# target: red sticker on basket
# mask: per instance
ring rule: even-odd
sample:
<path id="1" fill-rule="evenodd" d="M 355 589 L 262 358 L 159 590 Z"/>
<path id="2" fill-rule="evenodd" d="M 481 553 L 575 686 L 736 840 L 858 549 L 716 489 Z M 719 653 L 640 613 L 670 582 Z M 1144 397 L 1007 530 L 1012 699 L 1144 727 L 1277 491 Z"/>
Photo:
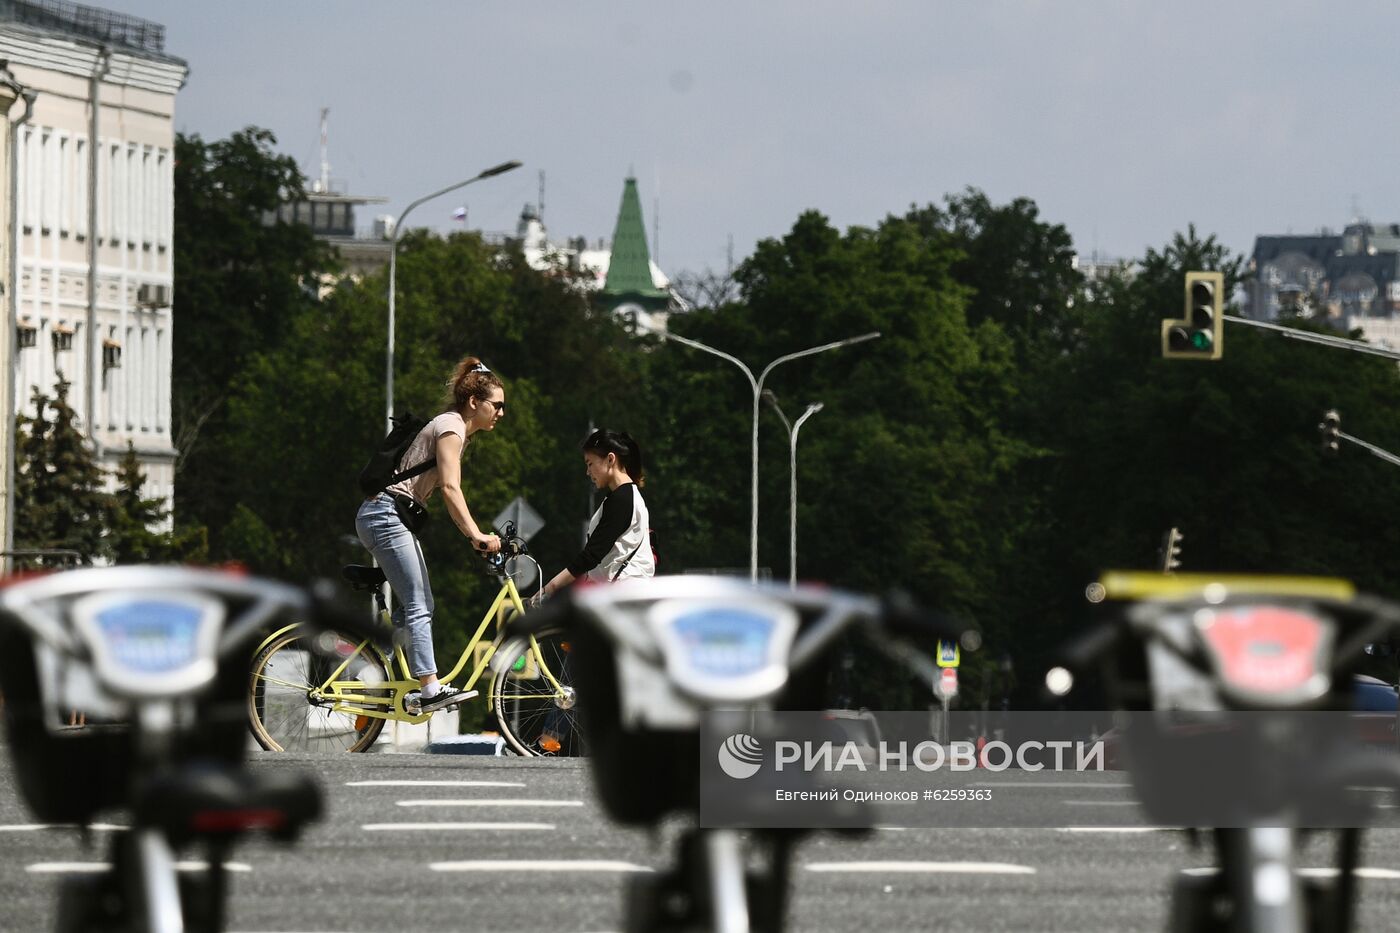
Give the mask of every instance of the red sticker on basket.
<path id="1" fill-rule="evenodd" d="M 1314 616 L 1278 607 L 1271 606 L 1219 612 L 1200 628 L 1203 639 L 1216 658 L 1222 679 L 1235 688 L 1265 693 L 1283 693 L 1303 688 L 1317 672 L 1316 665 L 1326 623 Z"/>

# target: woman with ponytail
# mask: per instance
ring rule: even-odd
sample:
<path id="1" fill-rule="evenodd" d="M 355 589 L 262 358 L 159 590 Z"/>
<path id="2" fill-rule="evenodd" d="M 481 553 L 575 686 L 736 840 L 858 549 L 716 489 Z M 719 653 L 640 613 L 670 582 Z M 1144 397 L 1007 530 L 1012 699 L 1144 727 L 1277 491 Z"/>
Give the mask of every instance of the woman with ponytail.
<path id="1" fill-rule="evenodd" d="M 587 477 L 598 489 L 607 491 L 606 498 L 591 518 L 587 542 L 577 556 L 540 590 L 535 601 L 546 598 L 581 577 L 600 582 L 653 576 L 655 568 L 650 536 L 648 511 L 640 492 L 644 479 L 642 452 L 636 441 L 627 433 L 601 429 L 593 433 L 581 444 Z"/>
<path id="2" fill-rule="evenodd" d="M 420 710 L 429 712 L 460 703 L 476 694 L 439 685 L 430 626 L 434 607 L 426 563 L 415 534 L 404 523 L 404 511 L 426 517 L 423 504 L 440 488 L 451 520 L 479 552 L 498 552 L 501 542 L 495 534 L 483 534 L 469 510 L 461 485 L 461 462 L 466 446 L 477 431 L 492 431 L 506 410 L 501 380 L 476 357 L 468 357 L 459 362 L 447 382 L 448 390 L 444 410 L 421 429 L 398 464 L 399 471 L 414 474 L 363 501 L 355 522 L 359 538 L 383 570 L 395 597 L 393 623 L 402 636 L 411 672 L 420 680 Z"/>

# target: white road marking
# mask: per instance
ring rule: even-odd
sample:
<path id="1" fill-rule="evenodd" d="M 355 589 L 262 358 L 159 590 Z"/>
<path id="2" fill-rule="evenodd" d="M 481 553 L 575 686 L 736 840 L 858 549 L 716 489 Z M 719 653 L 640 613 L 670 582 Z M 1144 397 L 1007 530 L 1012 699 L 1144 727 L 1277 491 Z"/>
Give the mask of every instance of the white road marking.
<path id="1" fill-rule="evenodd" d="M 1134 785 L 1127 783 L 1073 782 L 1017 782 L 984 781 L 980 782 L 973 782 L 968 786 L 993 788 L 1002 787 L 1023 787 L 1034 788 L 1038 787 L 1057 788 L 1106 788 L 1115 789 L 1130 788 Z"/>
<path id="2" fill-rule="evenodd" d="M 372 780 L 370 781 L 354 781 L 346 782 L 344 786 L 353 787 L 484 787 L 517 788 L 526 787 L 524 783 L 514 782 L 455 780 Z"/>
<path id="3" fill-rule="evenodd" d="M 974 862 L 878 861 L 860 861 L 856 862 L 813 862 L 804 865 L 805 870 L 813 872 L 912 873 L 973 873 L 1026 875 L 1036 873 L 1036 869 L 1027 866 L 1004 863 Z"/>
<path id="4" fill-rule="evenodd" d="M 1056 832 L 1079 833 L 1142 833 L 1171 831 L 1171 827 L 1141 826 L 1129 826 L 1125 827 L 1105 826 L 1101 827 L 1087 826 L 1057 827 Z"/>
<path id="5" fill-rule="evenodd" d="M 112 867 L 110 863 L 102 862 L 45 862 L 28 865 L 26 871 L 32 873 L 95 873 L 108 871 Z M 180 861 L 175 864 L 177 869 L 183 871 L 203 871 L 208 869 L 208 863 L 203 861 Z M 225 870 L 235 872 L 248 872 L 252 870 L 251 865 L 239 862 L 224 862 Z"/>
<path id="6" fill-rule="evenodd" d="M 0 825 L 0 832 L 20 832 L 37 831 L 50 829 L 69 830 L 77 830 L 81 828 L 78 824 L 14 824 L 10 825 Z M 124 831 L 129 828 L 123 825 L 103 823 L 90 824 L 89 829 L 96 831 Z"/>
<path id="7" fill-rule="evenodd" d="M 500 872 L 504 871 L 611 872 L 653 872 L 652 868 L 622 861 L 598 860 L 471 860 L 467 861 L 450 861 L 429 863 L 429 868 L 436 871 Z"/>
<path id="8" fill-rule="evenodd" d="M 1375 880 L 1400 880 L 1400 871 L 1392 869 L 1360 867 L 1354 870 L 1357 877 Z M 1306 877 L 1325 878 L 1334 878 L 1340 873 L 1336 867 L 1300 867 L 1295 870 L 1298 875 Z M 1218 868 L 1213 866 L 1182 869 L 1183 874 L 1197 876 L 1212 876 L 1218 873 Z"/>
<path id="9" fill-rule="evenodd" d="M 1060 802 L 1065 805 L 1074 806 L 1109 807 L 1111 806 L 1130 807 L 1140 806 L 1138 800 L 1118 801 L 1101 801 L 1079 800 L 1066 800 Z"/>
<path id="10" fill-rule="evenodd" d="M 404 823 L 371 823 L 360 826 L 363 831 L 403 831 L 410 832 L 433 831 L 452 831 L 501 830 L 505 831 L 530 830 L 555 830 L 556 824 L 524 822 L 445 822 L 441 823 L 421 822 L 406 822 Z"/>
<path id="11" fill-rule="evenodd" d="M 582 807 L 584 803 L 580 800 L 505 799 L 457 799 L 455 800 L 410 800 L 398 801 L 395 805 L 405 807 L 487 806 L 516 807 Z"/>

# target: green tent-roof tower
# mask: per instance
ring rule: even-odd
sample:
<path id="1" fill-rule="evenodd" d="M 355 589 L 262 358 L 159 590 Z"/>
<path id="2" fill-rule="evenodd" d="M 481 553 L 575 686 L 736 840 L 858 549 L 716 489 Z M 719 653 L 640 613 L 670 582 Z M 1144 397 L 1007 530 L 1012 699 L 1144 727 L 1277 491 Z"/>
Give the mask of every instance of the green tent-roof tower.
<path id="1" fill-rule="evenodd" d="M 669 292 L 654 285 L 641 207 L 635 177 L 627 177 L 625 184 L 612 244 L 611 256 L 605 283 L 601 291 L 601 304 L 610 310 L 616 311 L 628 305 L 636 305 L 647 311 L 665 310 L 670 300 Z"/>

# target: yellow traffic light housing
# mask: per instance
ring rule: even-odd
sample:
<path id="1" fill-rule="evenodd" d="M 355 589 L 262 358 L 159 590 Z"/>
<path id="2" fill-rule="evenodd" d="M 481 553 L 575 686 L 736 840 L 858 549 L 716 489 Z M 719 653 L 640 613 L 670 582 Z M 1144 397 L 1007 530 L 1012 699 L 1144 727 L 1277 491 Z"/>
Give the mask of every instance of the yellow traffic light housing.
<path id="1" fill-rule="evenodd" d="M 1185 313 L 1182 319 L 1164 319 L 1161 326 L 1162 356 L 1168 359 L 1214 360 L 1221 358 L 1223 351 L 1223 275 L 1219 272 L 1192 271 L 1185 275 Z"/>

